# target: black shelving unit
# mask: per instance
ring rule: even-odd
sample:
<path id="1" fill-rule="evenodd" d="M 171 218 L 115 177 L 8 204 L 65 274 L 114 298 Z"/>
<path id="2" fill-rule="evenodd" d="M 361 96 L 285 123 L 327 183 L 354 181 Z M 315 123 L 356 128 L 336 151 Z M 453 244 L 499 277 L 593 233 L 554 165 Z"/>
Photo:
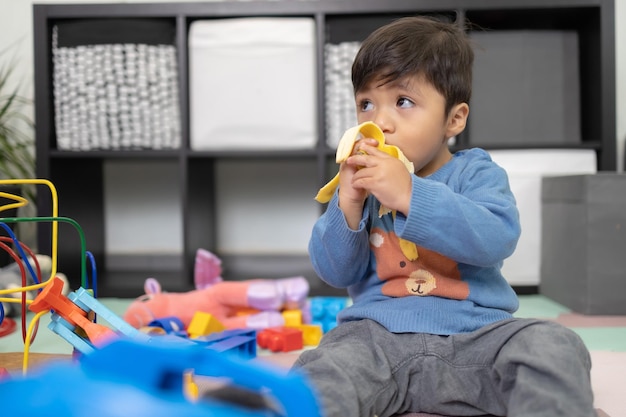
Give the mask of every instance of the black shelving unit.
<path id="1" fill-rule="evenodd" d="M 195 251 L 200 247 L 217 251 L 216 226 L 219 220 L 215 202 L 215 166 L 218 161 L 300 160 L 314 162 L 316 183 L 323 185 L 334 171 L 333 150 L 326 146 L 324 106 L 324 44 L 363 40 L 372 30 L 398 17 L 419 14 L 435 15 L 464 25 L 468 21 L 484 30 L 571 30 L 578 34 L 581 142 L 573 144 L 501 143 L 490 148 L 515 149 L 551 147 L 592 149 L 596 151 L 599 171 L 616 170 L 614 2 L 610 0 L 397 0 L 291 1 L 274 1 L 181 3 L 68 4 L 64 5 L 36 4 L 33 8 L 35 83 L 35 104 L 37 177 L 50 179 L 56 186 L 60 197 L 60 215 L 75 218 L 85 231 L 88 249 L 94 256 L 99 267 L 99 295 L 118 296 L 137 296 L 145 278 L 157 274 L 169 290 L 191 290 Z M 189 138 L 189 74 L 188 35 L 191 22 L 201 19 L 214 19 L 232 17 L 311 17 L 316 23 L 317 123 L 318 138 L 316 146 L 308 150 L 260 151 L 192 151 Z M 97 20 L 100 27 L 118 19 L 154 20 L 171 28 L 177 53 L 180 119 L 182 145 L 178 150 L 112 151 L 66 151 L 57 149 L 52 74 L 52 27 L 60 22 Z M 177 165 L 180 202 L 182 208 L 183 242 L 180 269 L 166 273 L 149 269 L 138 271 L 108 271 L 102 267 L 106 262 L 103 163 L 118 159 L 140 165 L 150 161 L 166 161 Z M 304 275 L 312 279 L 312 294 L 336 294 L 315 279 L 306 255 L 277 254 L 268 256 L 251 256 L 223 256 L 225 266 L 233 279 L 269 276 Z M 79 284 L 79 242 L 74 233 L 60 226 L 59 269 L 69 275 L 74 286 Z M 38 247 L 43 254 L 52 251 L 50 226 L 40 225 L 38 229 Z M 48 216 L 51 211 L 49 195 L 40 191 L 38 199 L 39 215 Z M 470 147 L 476 142 L 466 133 L 458 138 L 455 149 Z"/>

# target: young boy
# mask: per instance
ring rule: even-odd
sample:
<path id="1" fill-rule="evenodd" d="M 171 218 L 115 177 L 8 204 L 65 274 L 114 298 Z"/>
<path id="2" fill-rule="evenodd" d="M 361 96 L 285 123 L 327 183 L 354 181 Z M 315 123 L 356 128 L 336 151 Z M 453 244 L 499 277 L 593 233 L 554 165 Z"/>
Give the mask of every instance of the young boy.
<path id="1" fill-rule="evenodd" d="M 315 224 L 309 246 L 311 260 L 320 278 L 334 287 L 347 288 L 354 304 L 339 314 L 339 326 L 325 335 L 318 348 L 304 352 L 294 366 L 309 375 L 325 417 L 374 416 L 382 417 L 409 412 L 423 412 L 457 416 L 484 415 L 567 417 L 595 415 L 590 380 L 590 356 L 578 335 L 556 323 L 512 317 L 519 304 L 515 293 L 501 274 L 502 261 L 514 252 L 520 233 L 518 213 L 506 174 L 482 149 L 470 149 L 451 154 L 446 141 L 464 130 L 469 111 L 473 57 L 472 46 L 460 26 L 422 17 L 403 18 L 375 31 L 364 41 L 351 69 L 359 124 L 371 120 L 383 130 L 387 144 L 398 146 L 415 167 L 411 174 L 402 162 L 376 149 L 376 141 L 367 138 L 358 141 L 352 154 L 340 167 L 340 184 L 326 211 Z M 416 244 L 417 255 L 405 255 L 399 239 Z M 381 204 L 393 212 L 379 216 Z"/>

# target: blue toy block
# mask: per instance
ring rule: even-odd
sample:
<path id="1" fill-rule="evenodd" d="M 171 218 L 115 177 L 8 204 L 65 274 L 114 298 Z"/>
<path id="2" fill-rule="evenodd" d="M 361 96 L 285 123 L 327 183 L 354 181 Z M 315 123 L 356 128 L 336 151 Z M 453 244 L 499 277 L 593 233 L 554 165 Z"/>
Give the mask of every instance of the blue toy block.
<path id="1" fill-rule="evenodd" d="M 319 325 L 322 329 L 324 333 L 326 333 L 337 326 L 337 314 L 347 306 L 348 299 L 345 297 L 321 297 L 312 297 L 310 301 L 310 308 L 312 320 L 311 319 L 311 324 Z"/>
<path id="2" fill-rule="evenodd" d="M 194 341 L 204 345 L 208 348 L 218 352 L 226 352 L 231 353 L 243 359 L 251 359 L 255 358 L 257 354 L 256 349 L 256 331 L 252 329 L 232 329 L 192 339 Z"/>
<path id="3" fill-rule="evenodd" d="M 315 398 L 304 376 L 294 372 L 286 373 L 282 370 L 213 351 L 198 344 L 179 345 L 161 342 L 156 338 L 149 343 L 126 339 L 119 339 L 83 357 L 78 364 L 58 363 L 50 364 L 31 376 L 20 376 L 0 381 L 0 400 L 7 415 L 19 415 L 23 417 L 39 417 L 43 415 L 79 416 L 86 413 L 93 417 L 169 417 L 173 416 L 200 417 L 320 417 L 320 412 Z M 232 386 L 271 398 L 281 411 L 269 405 L 266 409 L 247 408 L 240 404 L 211 399 L 210 392 L 204 392 L 199 401 L 193 401 L 185 397 L 184 377 L 191 369 L 196 377 L 217 378 L 221 381 L 227 380 Z M 62 387 L 52 391 L 50 387 Z"/>

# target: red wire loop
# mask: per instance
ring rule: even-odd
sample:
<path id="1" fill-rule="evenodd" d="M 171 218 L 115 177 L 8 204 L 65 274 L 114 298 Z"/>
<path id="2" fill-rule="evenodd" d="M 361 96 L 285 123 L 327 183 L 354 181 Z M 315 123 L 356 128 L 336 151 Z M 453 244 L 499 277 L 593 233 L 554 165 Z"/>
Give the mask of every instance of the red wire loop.
<path id="1" fill-rule="evenodd" d="M 27 287 L 26 270 L 22 261 L 13 250 L 13 249 L 4 242 L 14 243 L 12 238 L 5 236 L 0 236 L 0 248 L 6 251 L 13 259 L 18 266 L 19 266 L 22 279 L 22 287 Z M 21 316 L 22 338 L 25 343 L 26 340 L 27 331 L 26 320 L 26 292 L 21 292 Z M 18 242 L 20 245 L 34 261 L 36 268 L 36 272 L 39 280 L 41 283 L 41 269 L 37 258 L 33 252 L 28 246 L 21 242 Z M 38 329 L 39 323 L 37 322 L 33 331 L 31 342 L 34 342 Z M 26 258 L 23 262 L 29 262 Z"/>

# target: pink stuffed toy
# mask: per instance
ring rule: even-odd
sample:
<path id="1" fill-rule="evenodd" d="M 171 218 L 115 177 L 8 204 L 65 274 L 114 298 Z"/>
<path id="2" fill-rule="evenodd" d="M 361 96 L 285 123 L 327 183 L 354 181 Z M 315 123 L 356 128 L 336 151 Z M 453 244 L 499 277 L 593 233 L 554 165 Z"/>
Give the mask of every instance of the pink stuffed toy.
<path id="1" fill-rule="evenodd" d="M 162 292 L 158 281 L 153 278 L 148 278 L 144 286 L 146 294 L 133 301 L 123 315 L 123 319 L 136 328 L 146 326 L 155 319 L 174 316 L 180 319 L 186 328 L 195 314 L 200 311 L 210 313 L 228 329 L 241 328 L 251 328 L 260 329 L 285 324 L 281 313 L 282 309 L 298 309 L 305 310 L 309 288 L 308 281 L 303 277 L 295 277 L 279 279 L 260 279 L 241 281 L 223 281 L 221 277 L 221 260 L 207 250 L 199 249 L 197 253 L 194 274 L 196 289 L 185 293 L 172 293 Z"/>

